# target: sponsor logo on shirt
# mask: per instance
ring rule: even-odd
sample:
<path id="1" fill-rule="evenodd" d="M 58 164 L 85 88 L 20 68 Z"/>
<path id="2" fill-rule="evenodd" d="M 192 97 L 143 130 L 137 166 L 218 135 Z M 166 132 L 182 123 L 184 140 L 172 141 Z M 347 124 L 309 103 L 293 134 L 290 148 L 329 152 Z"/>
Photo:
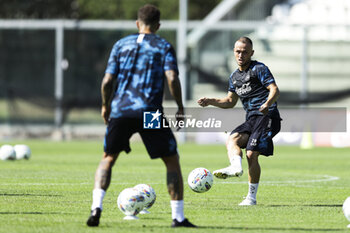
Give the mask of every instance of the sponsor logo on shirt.
<path id="1" fill-rule="evenodd" d="M 249 93 L 252 89 L 250 85 L 250 82 L 243 84 L 240 88 L 236 87 L 235 92 L 236 90 L 237 95 L 244 95 Z"/>

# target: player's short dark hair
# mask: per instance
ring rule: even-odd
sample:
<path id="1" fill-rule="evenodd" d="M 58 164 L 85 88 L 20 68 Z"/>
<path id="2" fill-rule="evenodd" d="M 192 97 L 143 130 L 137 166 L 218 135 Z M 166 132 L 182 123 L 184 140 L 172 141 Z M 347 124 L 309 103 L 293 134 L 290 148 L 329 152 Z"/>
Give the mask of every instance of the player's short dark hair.
<path id="1" fill-rule="evenodd" d="M 138 19 L 147 25 L 153 26 L 159 23 L 160 19 L 160 13 L 159 9 L 155 6 L 150 4 L 146 4 L 138 10 Z"/>
<path id="2" fill-rule="evenodd" d="M 239 41 L 246 44 L 250 44 L 253 49 L 253 43 L 251 39 L 249 37 L 243 36 L 244 37 L 240 37 L 237 41 Z"/>

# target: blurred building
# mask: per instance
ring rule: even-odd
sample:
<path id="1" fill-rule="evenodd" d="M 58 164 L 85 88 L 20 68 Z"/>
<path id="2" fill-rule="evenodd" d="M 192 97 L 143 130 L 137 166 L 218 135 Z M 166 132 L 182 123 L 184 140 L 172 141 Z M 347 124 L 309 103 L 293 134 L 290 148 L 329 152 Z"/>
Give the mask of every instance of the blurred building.
<path id="1" fill-rule="evenodd" d="M 222 94 L 226 94 L 227 78 L 236 67 L 232 50 L 235 39 L 242 35 L 247 35 L 253 39 L 255 52 L 254 58 L 267 64 L 275 76 L 282 91 L 280 102 L 286 105 L 292 105 L 304 103 L 320 106 L 350 106 L 350 83 L 347 79 L 350 75 L 349 56 L 347 52 L 350 48 L 350 2 L 345 0 L 328 1 L 324 0 L 309 0 L 301 1 L 289 0 L 272 6 L 270 10 L 261 11 L 257 14 L 266 24 L 255 29 L 219 32 L 220 31 L 209 31 L 195 43 L 197 47 L 191 48 L 191 66 L 198 70 L 197 77 L 190 76 L 199 86 L 193 90 L 192 97 L 195 99 L 200 96 L 203 88 L 212 89 L 213 94 L 220 90 Z M 238 5 L 242 15 L 250 15 L 244 11 L 246 7 L 248 12 L 253 11 L 248 1 L 241 1 L 246 2 L 245 6 Z M 231 12 L 223 21 L 230 17 Z M 305 93 L 300 93 L 303 88 Z"/>

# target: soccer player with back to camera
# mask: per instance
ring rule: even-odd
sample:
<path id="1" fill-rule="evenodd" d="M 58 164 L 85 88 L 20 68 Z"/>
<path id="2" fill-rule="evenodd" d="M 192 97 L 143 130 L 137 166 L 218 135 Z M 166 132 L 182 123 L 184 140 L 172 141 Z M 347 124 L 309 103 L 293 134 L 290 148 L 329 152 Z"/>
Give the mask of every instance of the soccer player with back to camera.
<path id="1" fill-rule="evenodd" d="M 111 180 L 112 168 L 121 151 L 130 152 L 129 140 L 133 133 L 139 133 L 151 158 L 161 158 L 166 166 L 168 191 L 171 197 L 172 221 L 171 227 L 196 227 L 185 218 L 183 208 L 183 181 L 175 137 L 169 128 L 153 129 L 143 129 L 143 111 L 162 111 L 162 105 L 164 82 L 166 78 L 171 93 L 178 106 L 177 117 L 181 120 L 183 113 L 183 107 L 180 82 L 178 76 L 178 69 L 174 48 L 165 40 L 154 33 L 160 28 L 160 12 L 154 5 L 145 5 L 138 10 L 138 17 L 136 24 L 139 32 L 125 37 L 116 42 L 111 52 L 101 87 L 102 97 L 102 105 L 101 114 L 107 126 L 105 138 L 104 153 L 95 175 L 95 183 L 93 193 L 93 201 L 91 209 L 91 214 L 87 222 L 87 226 L 98 226 L 102 208 L 102 202 Z M 112 88 L 116 81 L 116 89 Z"/>
<path id="2" fill-rule="evenodd" d="M 256 205 L 256 196 L 260 179 L 261 169 L 258 160 L 260 154 L 267 156 L 273 155 L 273 144 L 272 139 L 280 130 L 281 124 L 281 120 L 276 101 L 279 95 L 279 90 L 276 84 L 273 76 L 267 66 L 257 61 L 250 60 L 254 53 L 252 40 L 247 37 L 241 37 L 235 42 L 234 49 L 235 58 L 238 65 L 238 69 L 232 73 L 229 79 L 229 87 L 227 96 L 223 98 L 201 98 L 197 101 L 200 106 L 204 107 L 211 105 L 221 108 L 233 108 L 236 104 L 239 97 L 246 112 L 246 121 L 233 130 L 227 140 L 226 144 L 228 156 L 231 165 L 227 167 L 213 172 L 214 176 L 221 179 L 225 179 L 229 177 L 238 177 L 243 174 L 242 163 L 242 149 L 246 147 L 246 155 L 248 163 L 249 188 L 247 197 L 238 205 Z"/>

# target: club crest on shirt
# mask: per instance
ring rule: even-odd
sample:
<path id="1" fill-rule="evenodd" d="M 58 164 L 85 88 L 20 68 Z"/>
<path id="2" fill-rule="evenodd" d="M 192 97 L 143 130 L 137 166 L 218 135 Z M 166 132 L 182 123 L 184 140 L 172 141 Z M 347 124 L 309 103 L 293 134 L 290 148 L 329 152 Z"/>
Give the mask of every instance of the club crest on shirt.
<path id="1" fill-rule="evenodd" d="M 250 70 L 249 70 L 244 78 L 244 82 L 246 82 L 250 81 L 251 73 L 250 75 Z"/>

